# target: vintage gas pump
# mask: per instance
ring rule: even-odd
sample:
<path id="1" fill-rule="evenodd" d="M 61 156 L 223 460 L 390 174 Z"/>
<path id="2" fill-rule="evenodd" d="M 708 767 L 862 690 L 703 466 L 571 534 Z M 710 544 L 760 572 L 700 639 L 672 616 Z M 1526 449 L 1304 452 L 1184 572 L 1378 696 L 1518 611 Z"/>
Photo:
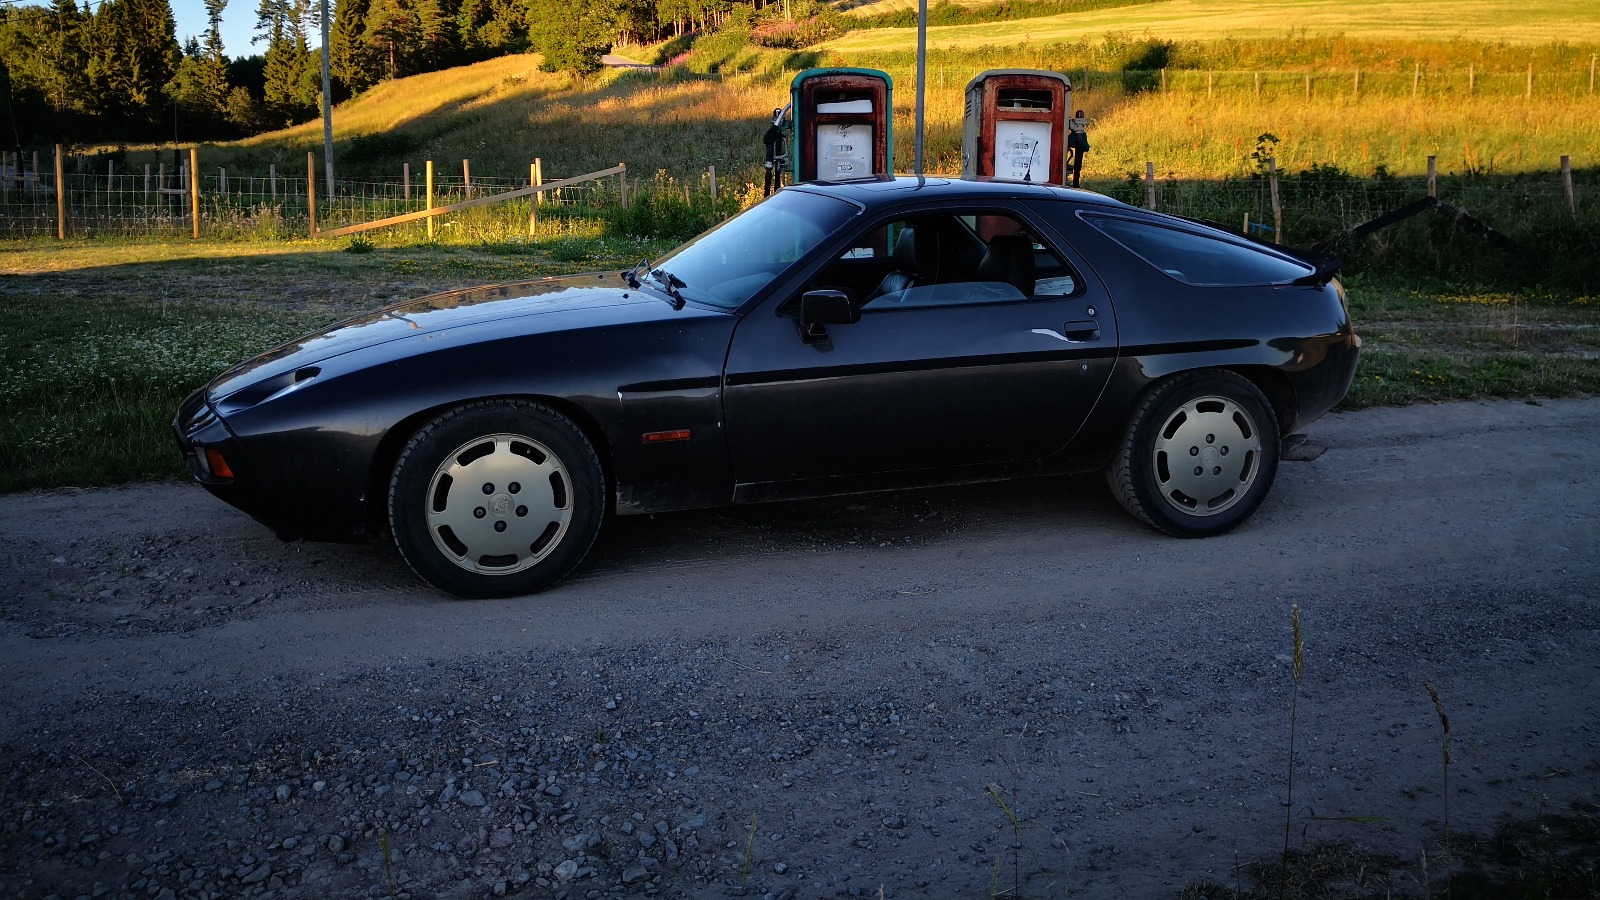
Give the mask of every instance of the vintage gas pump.
<path id="1" fill-rule="evenodd" d="M 877 70 L 853 68 L 809 69 L 795 76 L 791 88 L 794 127 L 789 158 L 793 181 L 844 181 L 890 173 L 892 157 L 892 83 L 889 75 Z"/>
<path id="2" fill-rule="evenodd" d="M 1070 115 L 1071 87 L 1069 79 L 1060 73 L 1021 69 L 986 70 L 966 85 L 963 177 L 991 176 L 999 179 L 1066 185 L 1069 172 L 1066 161 L 1066 122 Z"/>

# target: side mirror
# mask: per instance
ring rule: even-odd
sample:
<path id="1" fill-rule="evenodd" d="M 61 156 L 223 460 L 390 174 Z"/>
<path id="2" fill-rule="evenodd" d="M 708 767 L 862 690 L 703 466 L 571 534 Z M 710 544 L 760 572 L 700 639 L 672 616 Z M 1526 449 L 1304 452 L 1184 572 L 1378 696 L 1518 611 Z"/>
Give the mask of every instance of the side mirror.
<path id="1" fill-rule="evenodd" d="M 806 292 L 801 299 L 800 319 L 802 325 L 809 331 L 814 327 L 837 324 L 854 324 L 859 322 L 860 314 L 845 292 L 838 290 L 817 290 Z"/>
<path id="2" fill-rule="evenodd" d="M 803 341 L 807 344 L 818 345 L 828 344 L 831 340 L 826 325 L 854 324 L 860 320 L 859 311 L 845 292 L 838 290 L 817 290 L 807 292 L 801 296 L 800 311 L 800 328 Z"/>

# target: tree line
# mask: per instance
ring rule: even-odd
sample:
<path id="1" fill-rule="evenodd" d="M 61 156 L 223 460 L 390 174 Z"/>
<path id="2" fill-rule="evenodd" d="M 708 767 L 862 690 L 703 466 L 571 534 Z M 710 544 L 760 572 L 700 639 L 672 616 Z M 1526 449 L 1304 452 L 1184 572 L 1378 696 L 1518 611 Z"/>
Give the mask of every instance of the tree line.
<path id="1" fill-rule="evenodd" d="M 224 52 L 219 23 L 230 0 L 204 0 L 209 25 L 203 34 L 178 41 L 170 0 L 75 0 L 52 0 L 48 6 L 24 6 L 0 1 L 0 97 L 6 105 L 6 119 L 0 121 L 0 145 L 57 141 L 190 140 L 229 138 L 275 129 L 316 117 L 321 107 L 321 6 L 319 0 L 258 0 L 253 54 L 229 58 Z M 339 0 L 333 7 L 329 44 L 335 102 L 386 80 L 466 64 L 513 53 L 541 51 L 546 69 L 588 74 L 600 69 L 602 56 L 617 42 L 647 43 L 713 27 L 734 12 L 744 21 L 759 7 L 789 8 L 790 0 Z"/>

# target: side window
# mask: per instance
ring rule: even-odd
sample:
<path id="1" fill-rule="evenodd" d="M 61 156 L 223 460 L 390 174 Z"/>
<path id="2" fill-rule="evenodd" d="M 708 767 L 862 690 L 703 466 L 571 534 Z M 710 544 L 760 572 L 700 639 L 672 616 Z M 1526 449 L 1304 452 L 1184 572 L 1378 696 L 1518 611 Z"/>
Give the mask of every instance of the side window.
<path id="1" fill-rule="evenodd" d="M 862 306 L 869 311 L 1020 301 L 1035 298 L 1060 298 L 1076 293 L 1081 282 L 1069 266 L 1034 235 L 1026 224 L 1006 213 L 921 215 L 888 222 L 868 230 L 845 250 L 823 274 L 842 284 L 855 275 Z M 859 277 L 864 263 L 871 266 L 870 278 Z"/>
<path id="2" fill-rule="evenodd" d="M 1189 231 L 1121 218 L 1084 215 L 1083 219 L 1165 274 L 1185 283 L 1198 286 L 1234 286 L 1265 285 L 1290 281 L 1309 273 L 1311 268 L 1300 262 L 1254 247 Z"/>

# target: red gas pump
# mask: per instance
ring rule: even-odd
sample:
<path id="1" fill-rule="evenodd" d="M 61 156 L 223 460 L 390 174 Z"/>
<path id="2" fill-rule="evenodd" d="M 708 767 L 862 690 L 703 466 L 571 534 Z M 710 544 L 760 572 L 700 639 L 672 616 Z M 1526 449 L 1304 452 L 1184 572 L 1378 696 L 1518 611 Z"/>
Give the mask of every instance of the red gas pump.
<path id="1" fill-rule="evenodd" d="M 1068 144 L 1066 130 L 1072 91 L 1070 81 L 1064 74 L 1039 70 L 1003 69 L 982 72 L 966 86 L 963 177 L 989 176 L 1000 179 L 1066 185 L 1069 174 L 1065 153 Z"/>

